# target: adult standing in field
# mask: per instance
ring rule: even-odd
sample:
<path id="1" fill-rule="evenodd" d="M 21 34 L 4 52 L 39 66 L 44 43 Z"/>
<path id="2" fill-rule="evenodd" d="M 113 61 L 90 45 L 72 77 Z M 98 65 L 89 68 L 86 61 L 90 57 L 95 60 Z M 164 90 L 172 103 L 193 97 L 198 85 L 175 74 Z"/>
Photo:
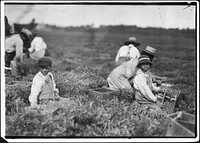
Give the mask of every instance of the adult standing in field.
<path id="1" fill-rule="evenodd" d="M 125 41 L 123 46 L 119 49 L 115 59 L 115 66 L 118 66 L 125 62 L 130 60 L 131 59 L 138 59 L 140 57 L 140 53 L 138 49 L 137 48 L 140 44 L 141 43 L 137 42 L 136 37 L 131 37 L 126 41 Z"/>
<path id="2" fill-rule="evenodd" d="M 141 55 L 147 55 L 149 58 L 152 63 L 155 56 L 156 57 L 157 57 L 156 52 L 158 51 L 156 49 L 150 46 L 146 46 L 146 48 L 145 49 L 141 49 Z M 161 77 L 156 75 L 152 75 L 153 81 L 155 83 L 158 85 L 162 85 L 160 84 L 166 80 L 166 77 Z"/>

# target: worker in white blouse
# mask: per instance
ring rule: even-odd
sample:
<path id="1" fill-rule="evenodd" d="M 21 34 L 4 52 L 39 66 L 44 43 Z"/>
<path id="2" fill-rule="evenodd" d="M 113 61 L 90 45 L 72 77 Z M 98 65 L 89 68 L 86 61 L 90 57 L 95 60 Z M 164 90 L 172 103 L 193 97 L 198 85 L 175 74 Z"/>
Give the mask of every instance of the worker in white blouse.
<path id="1" fill-rule="evenodd" d="M 136 73 L 133 80 L 134 87 L 136 90 L 135 94 L 135 98 L 138 103 L 147 105 L 148 107 L 162 111 L 160 107 L 161 105 L 161 103 L 157 100 L 157 96 L 153 93 L 153 91 L 157 92 L 161 91 L 162 93 L 162 89 L 159 87 L 155 86 L 155 84 L 153 84 L 152 77 L 150 70 L 152 63 L 147 55 L 141 55 L 138 61 L 138 63 L 137 67 L 139 68 Z"/>
<path id="2" fill-rule="evenodd" d="M 134 59 L 130 59 L 132 60 L 127 61 L 113 69 L 112 71 L 107 78 L 107 82 L 108 82 L 109 89 L 118 91 L 119 90 L 125 89 L 126 90 L 132 91 L 133 89 L 129 81 L 130 78 L 134 76 L 136 68 L 138 61 L 139 60 Z"/>
<path id="3" fill-rule="evenodd" d="M 28 49 L 30 58 L 37 61 L 38 60 L 43 57 L 45 56 L 45 52 L 47 48 L 47 44 L 45 43 L 42 37 L 40 37 L 36 36 L 36 38 L 35 36 L 33 40 L 32 40 L 30 48 Z"/>
<path id="4" fill-rule="evenodd" d="M 33 80 L 31 88 L 31 93 L 29 97 L 29 100 L 32 108 L 38 107 L 39 104 L 47 104 L 49 101 L 54 100 L 59 100 L 59 94 L 58 96 L 59 91 L 56 87 L 56 85 L 52 74 L 50 71 L 52 63 L 52 61 L 48 58 L 44 57 L 38 60 L 38 66 L 40 70 L 34 77 Z"/>
<path id="5" fill-rule="evenodd" d="M 131 59 L 138 59 L 140 57 L 140 53 L 138 49 L 136 48 L 140 45 L 139 41 L 138 43 L 135 37 L 131 37 L 127 40 L 129 41 L 125 41 L 124 44 L 119 50 L 116 56 L 115 61 L 115 66 L 118 66 L 125 62 L 130 60 Z"/>
<path id="6" fill-rule="evenodd" d="M 23 42 L 19 34 L 14 34 L 8 37 L 6 37 L 5 42 L 5 70 L 9 70 L 13 76 L 15 76 L 19 74 L 22 74 L 22 70 L 21 67 L 23 60 Z M 11 71 L 15 71 L 16 72 L 13 72 Z"/>

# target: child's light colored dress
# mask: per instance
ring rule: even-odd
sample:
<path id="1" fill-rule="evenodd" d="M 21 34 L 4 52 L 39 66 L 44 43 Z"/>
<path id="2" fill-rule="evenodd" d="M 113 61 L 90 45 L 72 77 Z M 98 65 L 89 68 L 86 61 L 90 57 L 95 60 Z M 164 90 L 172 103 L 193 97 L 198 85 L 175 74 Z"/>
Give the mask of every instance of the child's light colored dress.
<path id="1" fill-rule="evenodd" d="M 133 83 L 135 90 L 136 88 L 135 97 L 136 101 L 141 104 L 144 104 L 148 106 L 154 108 L 158 108 L 156 107 L 160 108 L 155 104 L 157 103 L 155 103 L 157 99 L 155 95 L 154 95 L 152 91 L 153 91 L 157 92 L 159 89 L 159 87 L 155 86 L 152 81 L 152 76 L 150 72 L 147 72 L 145 73 L 140 69 L 139 68 L 133 80 L 134 83 Z"/>

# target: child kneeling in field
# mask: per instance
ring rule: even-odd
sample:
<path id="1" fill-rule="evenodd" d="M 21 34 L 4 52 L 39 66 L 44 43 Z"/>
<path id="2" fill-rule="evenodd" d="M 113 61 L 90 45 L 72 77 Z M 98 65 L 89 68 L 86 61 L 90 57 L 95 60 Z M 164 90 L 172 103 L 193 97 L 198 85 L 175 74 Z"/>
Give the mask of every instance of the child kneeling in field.
<path id="1" fill-rule="evenodd" d="M 152 63 L 149 58 L 149 57 L 145 55 L 141 55 L 138 61 L 138 63 L 137 67 L 139 68 L 136 73 L 136 74 L 133 80 L 134 87 L 136 90 L 135 94 L 135 98 L 138 103 L 146 105 L 150 108 L 156 109 L 157 110 L 162 111 L 160 107 L 161 105 L 161 103 L 157 100 L 157 96 L 153 94 L 153 91 L 158 92 L 158 91 L 162 91 L 161 88 L 158 87 L 153 84 L 152 80 L 152 76 L 150 72 L 150 70 Z"/>
<path id="2" fill-rule="evenodd" d="M 52 63 L 52 61 L 48 58 L 44 57 L 38 60 L 38 62 L 39 72 L 34 76 L 31 89 L 31 93 L 29 97 L 29 100 L 31 104 L 31 107 L 37 107 L 39 103 L 40 104 L 46 104 L 51 100 L 59 100 L 59 96 L 58 95 L 59 91 L 56 87 L 56 85 L 52 74 L 50 71 Z"/>

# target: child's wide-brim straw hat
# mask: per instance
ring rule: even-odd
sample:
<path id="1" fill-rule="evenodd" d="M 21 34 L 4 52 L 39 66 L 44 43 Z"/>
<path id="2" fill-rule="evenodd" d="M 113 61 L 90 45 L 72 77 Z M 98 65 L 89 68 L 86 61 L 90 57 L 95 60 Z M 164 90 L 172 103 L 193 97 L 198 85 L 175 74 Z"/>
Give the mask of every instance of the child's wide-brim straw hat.
<path id="1" fill-rule="evenodd" d="M 138 66 L 142 64 L 147 63 L 151 65 L 152 65 L 152 63 L 147 55 L 141 55 L 138 60 Z"/>
<path id="2" fill-rule="evenodd" d="M 148 46 L 144 49 L 140 49 L 143 51 L 149 54 L 157 57 L 156 52 L 158 51 L 156 49 L 150 46 Z"/>

